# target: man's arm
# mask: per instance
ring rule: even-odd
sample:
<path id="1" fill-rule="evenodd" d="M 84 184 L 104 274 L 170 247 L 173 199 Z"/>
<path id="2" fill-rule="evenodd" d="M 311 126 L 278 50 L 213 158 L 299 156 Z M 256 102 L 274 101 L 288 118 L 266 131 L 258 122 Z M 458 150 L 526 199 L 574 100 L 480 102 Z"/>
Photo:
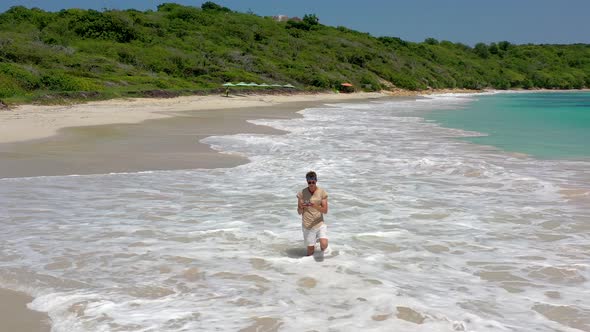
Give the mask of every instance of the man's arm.
<path id="1" fill-rule="evenodd" d="M 298 204 L 297 209 L 298 214 L 301 215 L 303 212 L 303 202 L 301 197 L 299 193 L 297 196 L 298 200 Z"/>
<path id="2" fill-rule="evenodd" d="M 327 198 L 323 199 L 319 205 L 313 204 L 310 206 L 314 208 L 323 214 L 327 214 L 328 212 L 328 202 Z"/>

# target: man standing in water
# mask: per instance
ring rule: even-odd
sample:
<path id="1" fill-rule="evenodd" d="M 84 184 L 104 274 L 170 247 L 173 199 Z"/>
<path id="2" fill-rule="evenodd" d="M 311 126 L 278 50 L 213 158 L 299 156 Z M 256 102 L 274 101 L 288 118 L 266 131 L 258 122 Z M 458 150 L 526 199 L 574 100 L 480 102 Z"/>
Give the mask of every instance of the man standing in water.
<path id="1" fill-rule="evenodd" d="M 315 242 L 319 239 L 321 251 L 325 251 L 328 246 L 327 227 L 324 222 L 323 215 L 328 212 L 327 192 L 317 186 L 317 174 L 313 171 L 306 173 L 306 178 L 308 186 L 297 193 L 298 203 L 297 213 L 302 215 L 302 229 L 308 256 L 313 255 L 315 248 Z"/>

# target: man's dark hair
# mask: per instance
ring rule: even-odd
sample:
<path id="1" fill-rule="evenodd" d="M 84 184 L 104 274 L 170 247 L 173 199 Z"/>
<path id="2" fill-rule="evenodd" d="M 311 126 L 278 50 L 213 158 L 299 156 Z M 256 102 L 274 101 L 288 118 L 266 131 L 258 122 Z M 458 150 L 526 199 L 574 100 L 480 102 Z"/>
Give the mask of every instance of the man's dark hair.
<path id="1" fill-rule="evenodd" d="M 306 175 L 306 179 L 313 179 L 317 180 L 317 176 L 315 172 L 313 171 L 309 171 Z"/>

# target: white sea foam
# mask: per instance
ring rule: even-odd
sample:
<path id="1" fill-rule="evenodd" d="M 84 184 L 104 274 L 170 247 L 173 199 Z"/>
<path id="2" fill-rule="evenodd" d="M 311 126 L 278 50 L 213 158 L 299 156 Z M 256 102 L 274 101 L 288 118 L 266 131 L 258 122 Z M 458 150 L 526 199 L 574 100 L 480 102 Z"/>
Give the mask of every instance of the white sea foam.
<path id="1" fill-rule="evenodd" d="M 0 244 L 0 286 L 25 291 L 36 297 L 31 307 L 50 312 L 56 331 L 175 331 L 260 329 L 278 327 L 282 331 L 324 330 L 353 331 L 411 330 L 416 331 L 574 331 L 590 327 L 588 227 L 590 216 L 587 205 L 576 204 L 562 195 L 563 188 L 589 185 L 587 162 L 539 161 L 452 139 L 470 134 L 441 127 L 420 117 L 422 111 L 463 107 L 473 96 L 436 96 L 418 101 L 380 101 L 363 104 L 337 104 L 305 110 L 302 118 L 287 120 L 257 120 L 251 122 L 288 131 L 283 135 L 243 134 L 205 138 L 204 142 L 223 152 L 246 155 L 252 162 L 232 169 L 161 171 L 127 174 L 0 179 Z M 331 252 L 324 256 L 305 257 L 294 193 L 306 185 L 302 176 L 312 168 L 319 173 L 319 184 L 329 192 L 330 212 L 327 216 Z"/>

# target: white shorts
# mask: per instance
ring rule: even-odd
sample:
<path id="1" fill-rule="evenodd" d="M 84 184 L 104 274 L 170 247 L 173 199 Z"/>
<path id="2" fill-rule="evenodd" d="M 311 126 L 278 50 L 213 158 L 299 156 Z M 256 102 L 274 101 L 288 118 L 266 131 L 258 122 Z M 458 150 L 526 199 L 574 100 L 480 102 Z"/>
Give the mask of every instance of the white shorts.
<path id="1" fill-rule="evenodd" d="M 307 246 L 315 246 L 315 244 L 318 240 L 319 239 L 327 239 L 327 226 L 328 225 L 324 224 L 318 228 L 310 229 L 306 229 L 306 228 L 302 226 L 303 235 L 305 244 Z"/>

